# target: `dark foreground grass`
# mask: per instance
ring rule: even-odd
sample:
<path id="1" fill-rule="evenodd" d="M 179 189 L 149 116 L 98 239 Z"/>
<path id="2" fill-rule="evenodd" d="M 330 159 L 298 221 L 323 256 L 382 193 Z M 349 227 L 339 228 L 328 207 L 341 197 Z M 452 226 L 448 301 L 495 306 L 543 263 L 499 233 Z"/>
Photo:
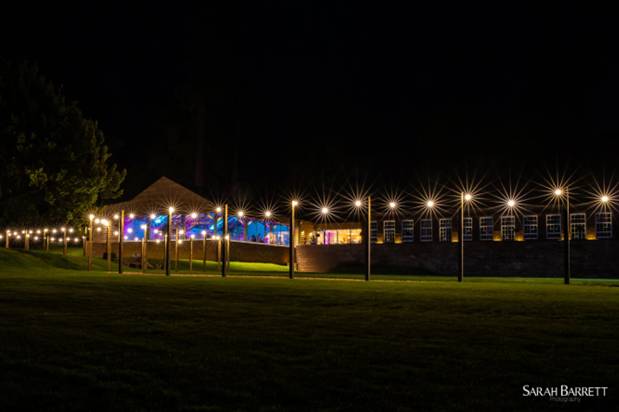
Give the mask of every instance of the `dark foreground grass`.
<path id="1" fill-rule="evenodd" d="M 272 277 L 231 277 L 224 280 L 213 277 L 173 277 L 88 273 L 72 269 L 81 262 L 54 256 L 31 256 L 2 250 L 0 265 L 0 410 L 430 410 L 610 410 L 616 407 L 619 378 L 619 283 L 611 281 L 582 283 L 566 287 L 553 280 L 522 280 L 472 279 L 461 285 L 445 279 L 363 282 L 347 280 L 289 280 Z M 540 386 L 559 385 L 609 386 L 608 397 L 569 403 L 522 397 L 522 385 Z"/>

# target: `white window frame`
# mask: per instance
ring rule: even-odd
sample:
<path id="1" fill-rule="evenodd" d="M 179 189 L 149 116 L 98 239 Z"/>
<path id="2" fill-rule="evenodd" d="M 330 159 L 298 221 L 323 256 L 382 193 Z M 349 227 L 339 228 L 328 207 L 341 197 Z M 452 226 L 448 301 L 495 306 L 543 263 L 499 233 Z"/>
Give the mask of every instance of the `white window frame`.
<path id="1" fill-rule="evenodd" d="M 472 241 L 473 239 L 473 218 L 471 217 L 464 217 L 463 229 L 463 240 L 466 241 Z"/>
<path id="2" fill-rule="evenodd" d="M 596 239 L 612 239 L 613 235 L 613 231 L 612 212 L 604 211 L 597 213 L 595 219 L 596 235 Z"/>
<path id="3" fill-rule="evenodd" d="M 423 242 L 431 242 L 433 239 L 433 220 L 430 218 L 423 218 L 425 219 L 420 219 L 420 241 Z"/>
<path id="4" fill-rule="evenodd" d="M 450 242 L 451 240 L 452 228 L 452 219 L 450 218 L 440 218 L 439 221 L 439 241 L 442 242 Z"/>
<path id="5" fill-rule="evenodd" d="M 493 216 L 482 216 L 479 220 L 479 228 L 480 240 L 485 241 L 489 241 L 493 240 L 494 224 L 494 220 Z"/>
<path id="6" fill-rule="evenodd" d="M 548 214 L 545 216 L 546 228 L 545 226 L 546 232 L 546 239 L 551 240 L 560 240 L 562 232 L 562 219 L 560 214 Z M 552 222 L 552 220 L 556 220 L 556 222 Z"/>
<path id="7" fill-rule="evenodd" d="M 539 219 L 537 215 L 525 215 L 523 218 L 523 236 L 524 240 L 539 240 Z"/>
<path id="8" fill-rule="evenodd" d="M 412 219 L 404 219 L 403 221 L 402 219 L 401 238 L 403 243 L 410 243 L 414 242 L 414 220 Z"/>
<path id="9" fill-rule="evenodd" d="M 516 230 L 516 219 L 514 215 L 504 215 L 500 217 L 501 229 L 501 240 L 506 241 L 511 241 L 515 240 Z"/>
<path id="10" fill-rule="evenodd" d="M 570 234 L 572 240 L 585 240 L 587 232 L 586 231 L 586 214 L 581 212 L 577 213 L 570 213 Z"/>
<path id="11" fill-rule="evenodd" d="M 395 221 L 396 220 L 384 220 L 383 223 L 383 242 L 386 243 L 395 243 L 396 228 Z"/>

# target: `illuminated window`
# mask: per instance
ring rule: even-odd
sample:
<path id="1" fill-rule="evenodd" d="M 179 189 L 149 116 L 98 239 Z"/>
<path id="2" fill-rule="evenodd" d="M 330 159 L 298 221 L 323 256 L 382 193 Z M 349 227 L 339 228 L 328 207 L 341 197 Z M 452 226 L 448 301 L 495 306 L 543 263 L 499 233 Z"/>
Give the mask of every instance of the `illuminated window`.
<path id="1" fill-rule="evenodd" d="M 547 214 L 546 217 L 546 239 L 553 240 L 557 240 L 561 238 L 561 218 L 560 214 Z"/>
<path id="2" fill-rule="evenodd" d="M 385 220 L 383 223 L 383 229 L 384 243 L 394 243 L 395 239 L 395 220 Z"/>
<path id="3" fill-rule="evenodd" d="M 405 243 L 410 243 L 414 241 L 414 221 L 410 219 L 408 220 L 403 220 L 402 223 L 402 242 Z"/>
<path id="4" fill-rule="evenodd" d="M 571 238 L 575 240 L 584 240 L 586 237 L 586 213 L 571 213 L 570 216 L 570 222 Z"/>
<path id="5" fill-rule="evenodd" d="M 370 239 L 371 243 L 376 243 L 377 241 L 377 235 L 378 231 L 377 226 L 377 222 L 375 221 L 371 221 L 370 228 Z"/>
<path id="6" fill-rule="evenodd" d="M 507 215 L 505 216 L 501 216 L 501 240 L 515 240 L 515 216 L 511 215 Z"/>
<path id="7" fill-rule="evenodd" d="M 447 242 L 451 241 L 452 223 L 451 218 L 443 218 L 439 219 L 439 241 L 443 242 Z"/>
<path id="8" fill-rule="evenodd" d="M 480 234 L 480 240 L 486 241 L 493 239 L 493 229 L 494 231 L 493 222 L 493 216 L 484 216 L 480 218 L 479 222 Z"/>
<path id="9" fill-rule="evenodd" d="M 337 239 L 339 244 L 356 244 L 361 243 L 361 229 L 342 229 L 337 231 L 338 235 Z"/>
<path id="10" fill-rule="evenodd" d="M 428 242 L 433 240 L 433 228 L 432 219 L 421 219 L 420 222 L 420 241 L 424 242 Z"/>
<path id="11" fill-rule="evenodd" d="M 596 239 L 611 239 L 613 234 L 612 231 L 612 212 L 600 212 L 596 214 Z"/>
<path id="12" fill-rule="evenodd" d="M 464 217 L 463 236 L 464 241 L 472 241 L 473 239 L 473 218 L 471 217 Z"/>
<path id="13" fill-rule="evenodd" d="M 523 217 L 523 224 L 524 240 L 537 240 L 539 235 L 538 236 L 539 231 L 538 222 L 538 215 L 528 215 Z"/>

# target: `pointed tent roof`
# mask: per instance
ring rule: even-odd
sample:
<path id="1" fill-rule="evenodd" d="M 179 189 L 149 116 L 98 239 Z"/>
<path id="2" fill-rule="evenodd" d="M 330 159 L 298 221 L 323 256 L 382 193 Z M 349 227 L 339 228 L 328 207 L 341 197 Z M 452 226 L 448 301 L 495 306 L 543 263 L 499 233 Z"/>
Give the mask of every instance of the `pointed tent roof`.
<path id="1" fill-rule="evenodd" d="M 104 214 L 109 214 L 117 212 L 123 209 L 128 213 L 131 212 L 145 214 L 165 210 L 171 205 L 180 211 L 189 212 L 195 210 L 209 210 L 213 208 L 213 203 L 201 196 L 181 185 L 164 176 L 165 177 L 161 177 L 132 199 L 128 201 L 108 205 L 103 208 Z"/>

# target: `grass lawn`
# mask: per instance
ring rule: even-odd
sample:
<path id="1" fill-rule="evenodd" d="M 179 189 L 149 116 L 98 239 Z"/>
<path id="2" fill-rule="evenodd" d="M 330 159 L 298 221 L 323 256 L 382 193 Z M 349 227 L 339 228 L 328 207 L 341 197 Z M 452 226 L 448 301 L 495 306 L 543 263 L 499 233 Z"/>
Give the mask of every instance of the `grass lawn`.
<path id="1" fill-rule="evenodd" d="M 278 276 L 231 276 L 227 279 L 200 276 L 118 275 L 104 273 L 105 261 L 95 261 L 96 272 L 83 272 L 83 257 L 41 253 L 27 254 L 1 249 L 0 262 L 0 410 L 338 410 L 610 410 L 617 407 L 619 384 L 619 281 L 607 280 L 576 281 L 565 287 L 561 279 L 471 278 L 460 284 L 447 277 L 410 277 L 411 281 L 352 281 L 348 279 L 285 279 L 285 268 L 276 268 Z M 540 386 L 609 386 L 608 397 L 569 403 L 522 397 L 522 385 Z M 260 272 L 259 265 L 234 266 L 236 275 Z"/>

